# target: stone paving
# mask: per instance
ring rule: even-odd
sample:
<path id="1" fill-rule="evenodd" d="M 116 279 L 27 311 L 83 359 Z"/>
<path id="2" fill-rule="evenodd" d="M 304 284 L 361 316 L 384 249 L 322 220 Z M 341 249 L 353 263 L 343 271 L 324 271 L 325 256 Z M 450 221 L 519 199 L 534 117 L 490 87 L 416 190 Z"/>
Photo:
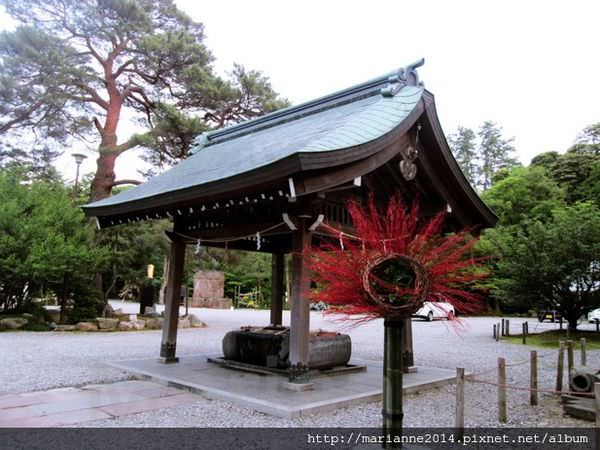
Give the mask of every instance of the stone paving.
<path id="1" fill-rule="evenodd" d="M 130 380 L 109 384 L 95 384 L 77 388 L 70 387 L 20 394 L 11 394 L 0 396 L 0 427 L 54 427 L 69 426 L 90 421 L 113 418 L 136 413 L 189 404 L 199 400 L 200 396 L 148 381 Z"/>

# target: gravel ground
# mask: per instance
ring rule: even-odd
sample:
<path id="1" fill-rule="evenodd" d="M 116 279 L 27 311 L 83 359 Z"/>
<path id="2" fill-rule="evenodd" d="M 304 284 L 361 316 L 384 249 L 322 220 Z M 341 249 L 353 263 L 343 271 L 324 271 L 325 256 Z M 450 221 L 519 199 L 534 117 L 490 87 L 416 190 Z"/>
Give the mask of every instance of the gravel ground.
<path id="1" fill-rule="evenodd" d="M 161 331 L 140 331 L 136 332 L 88 333 L 42 333 L 22 332 L 0 333 L 0 394 L 28 392 L 66 386 L 77 386 L 101 382 L 107 383 L 130 378 L 129 374 L 105 365 L 105 361 L 124 359 L 156 357 L 160 348 Z M 507 360 L 507 381 L 510 385 L 529 386 L 529 364 L 511 365 L 528 359 L 531 347 L 494 341 L 491 336 L 492 325 L 498 318 L 463 318 L 461 328 L 442 322 L 413 321 L 413 335 L 416 365 L 433 366 L 449 368 L 463 367 L 469 372 L 482 372 L 494 368 L 499 356 Z M 251 427 L 274 426 L 379 427 L 381 418 L 381 403 L 373 402 L 341 409 L 337 411 L 293 420 L 277 418 L 252 411 L 227 402 L 201 399 L 194 404 L 88 423 L 84 426 L 109 427 L 212 427 L 234 426 Z M 223 335 L 228 331 L 244 325 L 268 323 L 269 311 L 242 310 L 238 311 L 201 309 L 192 311 L 208 324 L 208 328 L 179 330 L 178 356 L 219 352 Z M 508 426 L 523 427 L 552 427 L 593 426 L 593 423 L 563 416 L 560 402 L 553 395 L 540 393 L 539 407 L 530 407 L 528 391 L 508 390 Z M 405 427 L 425 426 L 453 427 L 454 422 L 454 386 L 446 386 L 405 397 Z M 498 427 L 496 403 L 497 393 L 495 386 L 468 381 L 465 392 L 465 420 L 468 427 Z M 346 331 L 352 336 L 354 358 L 382 360 L 383 323 L 375 321 Z M 538 360 L 540 388 L 553 388 L 555 380 L 556 353 L 552 350 L 538 349 L 539 356 L 553 353 Z M 322 317 L 321 313 L 311 312 L 311 329 L 340 330 L 340 325 Z M 600 349 L 588 350 L 588 364 L 600 368 Z M 530 321 L 530 333 L 555 326 Z M 496 371 L 478 377 L 479 380 L 494 381 Z M 512 327 L 515 331 L 523 319 L 513 319 Z M 134 312 L 137 305 L 129 304 L 123 308 Z M 284 314 L 284 324 L 290 317 Z"/>

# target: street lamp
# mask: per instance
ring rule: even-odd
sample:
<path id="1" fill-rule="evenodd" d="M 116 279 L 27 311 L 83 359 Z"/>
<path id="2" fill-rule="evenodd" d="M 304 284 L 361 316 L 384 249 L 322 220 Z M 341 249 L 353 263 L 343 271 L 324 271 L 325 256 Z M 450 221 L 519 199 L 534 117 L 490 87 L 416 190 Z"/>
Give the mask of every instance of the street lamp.
<path id="1" fill-rule="evenodd" d="M 76 171 L 76 175 L 73 196 L 74 203 L 77 196 L 78 190 L 78 182 L 81 164 L 87 157 L 86 155 L 78 153 L 71 154 L 74 158 L 77 166 Z"/>

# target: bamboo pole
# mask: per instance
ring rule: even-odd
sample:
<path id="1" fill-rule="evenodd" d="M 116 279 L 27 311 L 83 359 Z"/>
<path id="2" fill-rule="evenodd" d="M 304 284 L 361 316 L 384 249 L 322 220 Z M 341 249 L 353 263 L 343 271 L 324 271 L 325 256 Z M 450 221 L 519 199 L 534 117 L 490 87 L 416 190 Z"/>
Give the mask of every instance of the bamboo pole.
<path id="1" fill-rule="evenodd" d="M 563 387 L 563 383 L 564 361 L 564 341 L 560 340 L 559 343 L 558 359 L 557 366 L 556 389 L 556 391 L 562 391 Z"/>
<path id="2" fill-rule="evenodd" d="M 504 358 L 498 358 L 498 413 L 499 421 L 505 423 L 507 422 L 507 399 L 506 376 L 506 366 Z"/>
<path id="3" fill-rule="evenodd" d="M 537 351 L 533 350 L 531 351 L 530 370 L 530 389 L 531 387 L 530 396 L 530 404 L 534 406 L 538 404 L 538 394 L 537 390 L 538 386 L 537 369 Z"/>
<path id="4" fill-rule="evenodd" d="M 401 347 L 403 320 L 384 320 L 384 353 L 383 376 L 383 408 L 382 412 L 383 418 L 383 436 L 402 436 L 403 407 L 402 409 L 403 395 L 402 391 L 403 373 Z M 385 448 L 393 448 L 389 446 Z"/>
<path id="5" fill-rule="evenodd" d="M 586 338 L 582 338 L 580 339 L 581 347 L 581 354 L 580 352 L 581 364 L 582 366 L 586 366 L 587 361 L 586 348 Z"/>
<path id="6" fill-rule="evenodd" d="M 595 404 L 596 416 L 596 425 L 598 431 L 599 428 L 600 430 L 600 382 L 596 382 L 594 385 Z M 598 437 L 600 435 L 597 430 L 597 434 Z"/>
<path id="7" fill-rule="evenodd" d="M 457 368 L 456 379 L 456 404 L 455 425 L 456 431 L 460 440 L 463 437 L 464 433 L 464 368 Z"/>

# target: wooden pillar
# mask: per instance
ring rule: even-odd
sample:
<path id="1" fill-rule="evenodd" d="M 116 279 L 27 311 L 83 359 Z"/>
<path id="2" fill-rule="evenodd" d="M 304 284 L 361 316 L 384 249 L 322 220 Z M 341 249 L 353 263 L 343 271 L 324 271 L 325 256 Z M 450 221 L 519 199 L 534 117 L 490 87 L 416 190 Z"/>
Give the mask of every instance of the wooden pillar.
<path id="1" fill-rule="evenodd" d="M 165 302 L 165 312 L 164 316 L 160 354 L 160 361 L 164 363 L 175 363 L 179 361 L 176 355 L 177 330 L 179 313 L 179 300 L 183 274 L 185 250 L 185 243 L 179 240 L 175 235 L 171 237 L 169 274 Z"/>
<path id="2" fill-rule="evenodd" d="M 271 292 L 271 308 L 270 321 L 271 325 L 282 325 L 282 320 L 283 301 L 284 293 L 284 271 L 285 259 L 283 253 L 272 253 L 272 269 Z"/>
<path id="3" fill-rule="evenodd" d="M 303 249 L 311 245 L 311 233 L 307 230 L 303 219 L 298 226 L 292 233 L 292 277 L 291 300 L 290 339 L 289 357 L 290 365 L 289 380 L 294 383 L 308 383 L 308 357 L 310 320 L 309 307 L 310 283 L 310 273 L 308 262 L 302 256 Z"/>

